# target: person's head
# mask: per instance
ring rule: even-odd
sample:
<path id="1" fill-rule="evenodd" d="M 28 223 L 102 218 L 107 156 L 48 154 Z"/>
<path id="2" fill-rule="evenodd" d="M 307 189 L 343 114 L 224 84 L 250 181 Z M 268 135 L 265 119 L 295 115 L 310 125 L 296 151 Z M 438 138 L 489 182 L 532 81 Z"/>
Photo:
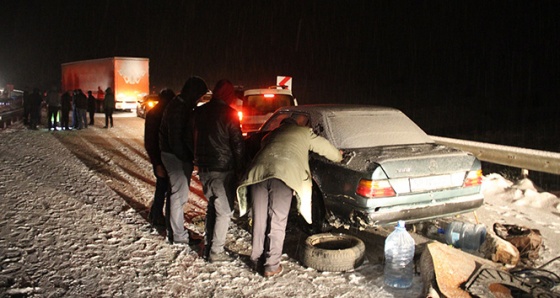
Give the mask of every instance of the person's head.
<path id="1" fill-rule="evenodd" d="M 195 101 L 201 97 L 208 92 L 208 88 L 204 80 L 197 76 L 191 76 L 185 83 L 181 91 L 181 95 L 186 99 L 189 99 Z"/>
<path id="2" fill-rule="evenodd" d="M 159 94 L 160 100 L 161 103 L 165 105 L 171 101 L 175 96 L 175 94 L 172 89 L 164 88 L 166 89 L 162 89 Z"/>
<path id="3" fill-rule="evenodd" d="M 89 94 L 87 95 L 92 95 L 92 91 L 91 90 L 87 92 Z"/>
<path id="4" fill-rule="evenodd" d="M 112 89 L 113 88 L 109 87 L 105 90 L 105 93 L 112 93 Z"/>
<path id="5" fill-rule="evenodd" d="M 212 90 L 213 96 L 212 94 L 213 98 L 219 99 L 224 101 L 229 104 L 233 101 L 232 100 L 236 98 L 235 94 L 235 90 L 234 86 L 230 81 L 226 79 L 221 79 L 223 80 L 218 81 L 215 86 L 213 92 Z"/>

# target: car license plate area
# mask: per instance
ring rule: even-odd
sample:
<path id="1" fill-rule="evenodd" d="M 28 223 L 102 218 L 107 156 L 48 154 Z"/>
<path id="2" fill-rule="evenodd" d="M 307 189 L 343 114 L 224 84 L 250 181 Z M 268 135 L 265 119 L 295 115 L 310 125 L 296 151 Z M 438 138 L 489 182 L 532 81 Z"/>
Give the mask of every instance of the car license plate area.
<path id="1" fill-rule="evenodd" d="M 437 176 L 430 176 L 418 178 L 414 178 L 410 179 L 411 191 L 415 192 L 416 191 L 422 191 L 438 189 L 452 187 L 453 185 L 452 180 L 450 175 L 441 175 Z"/>

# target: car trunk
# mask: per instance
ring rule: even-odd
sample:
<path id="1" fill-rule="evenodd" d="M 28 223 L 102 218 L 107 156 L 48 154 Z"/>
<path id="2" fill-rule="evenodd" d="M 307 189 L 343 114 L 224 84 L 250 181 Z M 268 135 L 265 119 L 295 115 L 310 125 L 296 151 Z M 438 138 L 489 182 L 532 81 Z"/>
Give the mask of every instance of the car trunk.
<path id="1" fill-rule="evenodd" d="M 414 145 L 383 147 L 373 148 L 357 149 L 353 150 L 354 156 L 347 165 L 349 167 L 359 171 L 372 172 L 380 165 L 389 179 L 432 176 L 460 172 L 470 171 L 475 161 L 475 157 L 465 152 L 444 146 L 435 144 L 419 144 Z"/>

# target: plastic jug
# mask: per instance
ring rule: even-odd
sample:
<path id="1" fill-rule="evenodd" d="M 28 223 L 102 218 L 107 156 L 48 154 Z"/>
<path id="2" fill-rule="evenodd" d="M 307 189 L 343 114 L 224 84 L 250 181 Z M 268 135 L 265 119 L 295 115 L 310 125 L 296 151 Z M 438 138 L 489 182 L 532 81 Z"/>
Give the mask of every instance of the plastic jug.
<path id="1" fill-rule="evenodd" d="M 480 224 L 475 224 L 455 221 L 450 223 L 445 231 L 445 239 L 447 244 L 450 244 L 466 252 L 472 253 L 477 251 L 485 240 L 487 231 L 484 225 Z"/>
<path id="2" fill-rule="evenodd" d="M 388 286 L 395 288 L 407 288 L 411 286 L 413 277 L 413 261 L 415 249 L 415 241 L 406 230 L 404 221 L 398 221 L 396 228 L 385 240 L 384 253 L 385 257 L 384 274 L 384 283 Z"/>

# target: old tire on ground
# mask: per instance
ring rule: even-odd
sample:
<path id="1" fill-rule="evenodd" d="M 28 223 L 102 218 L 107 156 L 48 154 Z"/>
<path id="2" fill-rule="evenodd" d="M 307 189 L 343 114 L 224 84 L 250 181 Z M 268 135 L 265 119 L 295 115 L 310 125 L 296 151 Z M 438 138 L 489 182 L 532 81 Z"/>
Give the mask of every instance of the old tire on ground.
<path id="1" fill-rule="evenodd" d="M 301 256 L 301 261 L 303 265 L 321 271 L 338 272 L 351 270 L 361 265 L 364 261 L 365 245 L 363 241 L 355 236 L 345 234 L 325 233 L 309 236 L 306 240 Z"/>

